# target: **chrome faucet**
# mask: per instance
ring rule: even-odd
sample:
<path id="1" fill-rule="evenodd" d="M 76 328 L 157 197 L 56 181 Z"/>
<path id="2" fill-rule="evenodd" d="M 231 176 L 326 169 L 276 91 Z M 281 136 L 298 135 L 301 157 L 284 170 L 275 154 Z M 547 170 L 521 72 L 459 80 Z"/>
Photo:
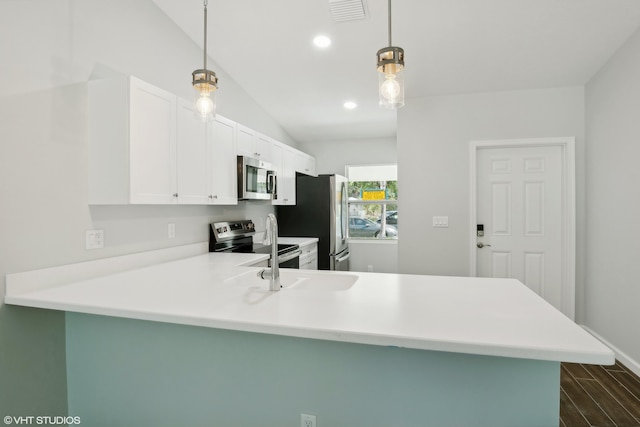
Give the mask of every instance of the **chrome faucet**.
<path id="1" fill-rule="evenodd" d="M 281 289 L 279 269 L 278 250 L 277 238 L 278 234 L 278 229 L 277 220 L 274 214 L 270 213 L 267 217 L 266 228 L 266 240 L 270 240 L 271 246 L 271 265 L 270 272 L 268 276 L 269 282 L 269 291 L 278 291 Z M 264 274 L 266 270 L 263 270 L 257 274 L 265 280 Z"/>

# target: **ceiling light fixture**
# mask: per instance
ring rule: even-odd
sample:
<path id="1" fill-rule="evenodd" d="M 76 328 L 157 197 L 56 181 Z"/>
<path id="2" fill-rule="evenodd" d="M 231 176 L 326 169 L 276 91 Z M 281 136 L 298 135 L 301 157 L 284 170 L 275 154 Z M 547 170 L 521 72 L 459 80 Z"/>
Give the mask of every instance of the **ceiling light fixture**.
<path id="1" fill-rule="evenodd" d="M 331 40 L 329 37 L 322 35 L 317 35 L 313 40 L 314 45 L 319 48 L 326 48 L 330 46 L 331 44 Z"/>
<path id="2" fill-rule="evenodd" d="M 399 108 L 404 105 L 404 49 L 392 46 L 391 35 L 391 0 L 388 0 L 388 34 L 389 46 L 381 49 L 377 53 L 377 70 L 379 73 L 379 102 L 380 106 L 393 109 Z"/>
<path id="3" fill-rule="evenodd" d="M 351 101 L 346 101 L 343 105 L 344 108 L 348 110 L 352 110 L 356 108 L 357 106 L 357 104 L 355 102 Z"/>
<path id="4" fill-rule="evenodd" d="M 195 104 L 196 114 L 202 121 L 210 121 L 214 119 L 216 106 L 215 99 L 215 93 L 217 89 L 218 80 L 215 73 L 207 68 L 207 10 L 208 0 L 204 0 L 204 65 L 203 69 L 198 69 L 192 72 L 192 82 L 195 92 Z"/>

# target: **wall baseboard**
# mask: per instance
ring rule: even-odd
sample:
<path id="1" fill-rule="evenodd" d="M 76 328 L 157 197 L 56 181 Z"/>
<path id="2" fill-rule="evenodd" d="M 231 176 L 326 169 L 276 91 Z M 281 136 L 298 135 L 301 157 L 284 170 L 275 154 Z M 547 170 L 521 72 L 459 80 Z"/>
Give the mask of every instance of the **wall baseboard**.
<path id="1" fill-rule="evenodd" d="M 633 372 L 640 377 L 640 364 L 635 360 L 616 347 L 590 328 L 584 325 L 579 325 L 584 329 L 611 349 L 615 354 L 617 360 L 618 360 Z"/>

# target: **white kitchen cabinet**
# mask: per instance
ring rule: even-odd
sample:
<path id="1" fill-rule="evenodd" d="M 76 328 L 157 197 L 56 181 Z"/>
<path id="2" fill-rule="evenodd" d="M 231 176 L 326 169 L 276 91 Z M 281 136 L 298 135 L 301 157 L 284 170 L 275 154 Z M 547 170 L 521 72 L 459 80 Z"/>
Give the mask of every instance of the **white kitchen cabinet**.
<path id="1" fill-rule="evenodd" d="M 89 81 L 89 124 L 88 128 L 89 144 L 89 204 L 177 204 L 176 137 L 176 111 L 177 99 L 173 94 L 133 77 L 124 77 Z"/>
<path id="2" fill-rule="evenodd" d="M 257 148 L 258 158 L 263 161 L 272 162 L 272 156 L 271 152 L 272 148 L 272 139 L 262 134 L 258 133 L 257 136 Z"/>
<path id="3" fill-rule="evenodd" d="M 316 167 L 316 162 L 314 157 L 306 153 L 296 150 L 296 171 L 306 175 L 317 176 Z"/>
<path id="4" fill-rule="evenodd" d="M 283 166 L 284 168 L 284 151 L 285 149 L 283 145 L 279 143 L 273 143 L 271 149 L 271 163 L 276 172 L 277 176 L 276 187 L 276 193 L 275 197 L 272 202 L 273 205 L 279 205 L 283 204 L 282 202 L 283 190 L 281 178 L 284 173 Z"/>
<path id="5" fill-rule="evenodd" d="M 207 138 L 207 124 L 195 116 L 195 109 L 193 101 L 179 99 L 177 111 L 177 156 L 178 204 L 209 204 L 208 172 L 210 168 L 208 143 Z"/>
<path id="6" fill-rule="evenodd" d="M 236 128 L 236 123 L 217 114 L 215 121 L 211 122 L 208 129 L 208 135 L 207 139 L 208 145 L 208 164 L 209 190 L 208 194 L 209 204 L 229 205 L 238 203 L 237 196 Z"/>
<path id="7" fill-rule="evenodd" d="M 259 159 L 268 162 L 272 162 L 271 151 L 271 142 L 269 138 L 248 127 L 238 124 L 237 127 L 237 155 L 241 155 Z"/>
<path id="8" fill-rule="evenodd" d="M 301 253 L 299 260 L 299 269 L 312 270 L 317 270 L 318 268 L 317 243 L 315 242 L 300 247 Z"/>
<path id="9" fill-rule="evenodd" d="M 315 160 L 310 156 L 247 127 L 220 116 L 213 122 L 206 124 L 196 118 L 191 101 L 181 100 L 171 93 L 131 76 L 89 81 L 89 150 L 89 204 L 237 204 L 237 180 L 236 155 L 243 155 L 274 163 L 278 174 L 278 199 L 273 204 L 296 204 L 296 171 L 315 175 Z"/>
<path id="10" fill-rule="evenodd" d="M 295 170 L 296 156 L 296 150 L 285 144 L 273 140 L 271 148 L 272 163 L 277 173 L 277 198 L 272 201 L 273 205 L 296 205 L 296 174 Z"/>
<path id="11" fill-rule="evenodd" d="M 236 151 L 236 123 L 217 114 L 213 122 L 205 123 L 195 116 L 193 102 L 180 99 L 178 103 L 178 136 L 177 141 L 178 161 L 177 165 L 178 177 L 178 204 L 200 204 L 228 205 L 237 204 Z"/>

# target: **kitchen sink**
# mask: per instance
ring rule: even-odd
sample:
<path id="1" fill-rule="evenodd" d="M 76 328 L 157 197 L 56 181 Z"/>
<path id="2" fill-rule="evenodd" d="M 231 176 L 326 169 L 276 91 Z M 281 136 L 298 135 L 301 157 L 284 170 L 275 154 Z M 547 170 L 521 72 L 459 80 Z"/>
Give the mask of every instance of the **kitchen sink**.
<path id="1" fill-rule="evenodd" d="M 290 269 L 280 269 L 280 282 L 282 287 L 282 291 L 304 291 L 327 292 L 334 292 L 345 291 L 351 288 L 358 278 L 356 274 L 337 272 Z M 257 275 L 261 270 L 252 269 L 229 278 L 224 282 L 236 285 L 247 286 L 258 286 L 268 288 L 269 284 L 268 276 L 269 268 L 264 271 L 265 280 Z"/>

